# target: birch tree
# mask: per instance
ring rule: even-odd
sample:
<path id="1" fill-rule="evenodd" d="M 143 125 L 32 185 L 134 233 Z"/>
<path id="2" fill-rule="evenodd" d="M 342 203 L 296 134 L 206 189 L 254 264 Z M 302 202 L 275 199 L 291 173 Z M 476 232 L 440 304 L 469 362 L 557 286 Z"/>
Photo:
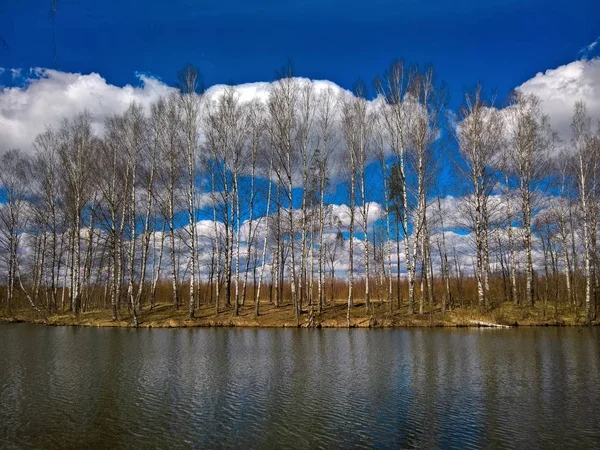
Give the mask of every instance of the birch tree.
<path id="1" fill-rule="evenodd" d="M 554 140 L 554 134 L 548 122 L 548 117 L 542 113 L 540 101 L 537 97 L 514 93 L 513 98 L 513 103 L 509 109 L 509 116 L 511 133 L 510 142 L 512 153 L 513 165 L 515 169 L 520 195 L 526 257 L 526 288 L 528 305 L 533 306 L 534 300 L 534 272 L 532 256 L 532 216 L 539 198 L 538 189 L 548 173 L 549 154 Z"/>
<path id="2" fill-rule="evenodd" d="M 405 102 L 405 97 L 410 88 L 410 82 L 402 62 L 398 61 L 393 64 L 386 75 L 376 81 L 377 89 L 383 100 L 380 113 L 394 158 L 393 170 L 390 175 L 390 189 L 396 208 L 398 241 L 401 228 L 404 245 L 404 252 L 408 283 L 408 314 L 414 314 L 414 296 L 416 263 L 411 253 L 409 217 L 408 166 L 408 157 L 407 152 L 409 144 L 408 130 L 411 118 L 410 109 Z M 419 225 L 414 231 L 413 239 L 418 239 Z M 398 275 L 401 270 L 398 266 Z"/>
<path id="3" fill-rule="evenodd" d="M 337 137 L 335 126 L 335 121 L 337 109 L 337 97 L 331 88 L 329 86 L 319 94 L 317 100 L 316 127 L 320 135 L 320 146 L 316 156 L 317 161 L 318 175 L 319 204 L 318 215 L 319 226 L 318 235 L 318 312 L 322 313 L 324 298 L 324 263 L 325 259 L 324 248 L 325 201 L 325 194 L 329 181 L 328 173 L 330 156 L 336 145 Z"/>
<path id="4" fill-rule="evenodd" d="M 179 73 L 180 92 L 179 99 L 182 112 L 185 152 L 187 159 L 187 203 L 189 224 L 188 229 L 190 244 L 190 264 L 191 270 L 190 277 L 188 317 L 194 319 L 195 304 L 196 266 L 196 247 L 197 243 L 196 228 L 196 208 L 195 204 L 196 192 L 196 169 L 199 110 L 200 94 L 201 90 L 200 77 L 197 69 L 188 66 Z"/>
<path id="5" fill-rule="evenodd" d="M 494 179 L 494 167 L 498 166 L 498 151 L 503 131 L 502 123 L 498 111 L 482 97 L 482 88 L 480 84 L 473 92 L 468 92 L 465 96 L 465 103 L 459 110 L 459 123 L 456 130 L 456 137 L 462 162 L 461 171 L 472 187 L 472 203 L 474 220 L 476 263 L 475 269 L 477 282 L 478 302 L 480 311 L 484 312 L 487 306 L 485 285 L 487 266 L 485 258 L 485 250 L 487 238 L 487 227 L 489 223 L 486 206 Z"/>
<path id="6" fill-rule="evenodd" d="M 591 189 L 592 182 L 591 180 L 593 176 L 591 172 L 595 167 L 596 151 L 592 144 L 591 133 L 591 120 L 588 114 L 586 104 L 579 100 L 575 105 L 571 127 L 572 129 L 572 142 L 577 160 L 576 173 L 580 205 L 583 217 L 582 223 L 583 231 L 584 259 L 586 323 L 590 323 L 592 316 L 592 278 L 591 261 L 592 257 L 591 252 L 591 205 L 593 201 L 593 193 Z"/>
<path id="7" fill-rule="evenodd" d="M 30 188 L 30 162 L 19 150 L 13 149 L 3 154 L 0 158 L 0 241 L 3 248 L 2 257 L 6 260 L 7 290 L 5 309 L 10 313 L 12 307 L 19 274 L 18 269 L 19 262 L 18 258 L 22 234 L 26 226 L 26 211 L 27 205 L 26 201 Z"/>
<path id="8" fill-rule="evenodd" d="M 358 166 L 358 150 L 362 134 L 359 126 L 361 107 L 360 100 L 353 96 L 348 95 L 343 101 L 341 108 L 342 122 L 342 127 L 349 160 L 349 204 L 348 208 L 349 214 L 349 244 L 348 248 L 349 254 L 348 285 L 347 316 L 347 326 L 350 327 L 350 314 L 354 299 L 353 295 L 354 275 L 354 240 L 355 218 L 356 190 L 356 181 Z"/>
<path id="9" fill-rule="evenodd" d="M 71 310 L 77 314 L 80 308 L 81 292 L 81 233 L 83 222 L 83 213 L 89 199 L 91 186 L 87 178 L 92 171 L 92 158 L 97 142 L 92 133 L 91 124 L 91 115 L 87 112 L 83 112 L 71 120 L 64 120 L 59 131 L 60 142 L 59 153 L 62 171 L 62 180 L 64 184 L 65 200 L 68 211 L 68 219 L 70 223 L 73 237 L 71 248 L 72 261 L 71 266 L 70 289 Z"/>
<path id="10" fill-rule="evenodd" d="M 294 207 L 294 197 L 293 193 L 294 183 L 294 173 L 297 166 L 298 157 L 294 144 L 298 123 L 297 114 L 298 86 L 289 69 L 273 86 L 270 93 L 268 104 L 269 112 L 270 132 L 273 148 L 277 150 L 278 160 L 276 172 L 279 184 L 286 198 L 286 226 L 289 238 L 290 254 L 290 283 L 292 302 L 296 321 L 298 325 L 300 309 L 297 294 L 296 258 Z"/>
<path id="11" fill-rule="evenodd" d="M 40 177 L 38 195 L 43 205 L 43 209 L 47 215 L 50 238 L 50 253 L 49 257 L 50 279 L 50 294 L 51 298 L 48 307 L 50 313 L 57 308 L 57 300 L 59 280 L 59 261 L 60 257 L 58 234 L 62 231 L 62 217 L 60 205 L 61 201 L 59 181 L 57 177 L 60 172 L 58 149 L 58 138 L 55 130 L 49 128 L 37 137 L 34 143 L 36 151 L 36 171 Z"/>

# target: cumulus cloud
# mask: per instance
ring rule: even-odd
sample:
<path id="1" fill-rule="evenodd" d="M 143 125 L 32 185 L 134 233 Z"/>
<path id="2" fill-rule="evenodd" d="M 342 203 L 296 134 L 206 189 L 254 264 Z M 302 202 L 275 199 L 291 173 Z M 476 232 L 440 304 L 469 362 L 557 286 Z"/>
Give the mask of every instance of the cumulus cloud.
<path id="1" fill-rule="evenodd" d="M 235 88 L 241 102 L 249 102 L 256 100 L 266 103 L 268 99 L 270 90 L 276 82 L 254 82 L 236 85 Z M 313 80 L 301 77 L 296 77 L 295 80 L 301 85 L 308 83 L 312 84 L 313 92 L 318 95 L 330 88 L 334 95 L 338 96 L 344 93 L 350 93 L 335 83 L 328 80 Z M 216 101 L 223 93 L 228 85 L 214 85 L 207 89 L 205 93 L 205 99 L 212 101 Z"/>
<path id="2" fill-rule="evenodd" d="M 85 74 L 60 72 L 55 70 L 37 68 L 31 70 L 22 87 L 5 87 L 0 93 L 0 152 L 13 148 L 19 148 L 25 151 L 31 150 L 34 138 L 48 126 L 58 126 L 62 117 L 72 117 L 86 108 L 93 117 L 95 130 L 100 131 L 105 118 L 116 113 L 121 113 L 134 101 L 146 106 L 160 97 L 168 93 L 171 88 L 160 81 L 147 75 L 137 74 L 141 85 L 137 87 L 129 85 L 121 87 L 110 84 L 97 73 Z M 15 69 L 10 69 L 14 77 Z"/>
<path id="3" fill-rule="evenodd" d="M 551 124 L 563 140 L 568 142 L 570 138 L 570 125 L 574 106 L 577 101 L 582 100 L 586 102 L 589 114 L 595 120 L 600 119 L 600 57 L 589 60 L 583 59 L 537 74 L 516 89 L 524 93 L 537 95 L 542 101 L 543 109 L 549 116 Z"/>
<path id="4" fill-rule="evenodd" d="M 133 100 L 145 106 L 173 89 L 157 79 L 145 74 L 137 74 L 139 86 L 127 85 L 122 87 L 109 84 L 99 73 L 84 74 L 62 72 L 50 69 L 36 68 L 27 71 L 0 68 L 0 74 L 7 71 L 10 77 L 23 77 L 23 85 L 19 87 L 5 87 L 0 92 L 0 151 L 16 147 L 29 151 L 36 135 L 44 130 L 46 126 L 57 126 L 62 117 L 71 117 L 83 109 L 88 109 L 93 116 L 96 130 L 101 131 L 104 119 L 113 114 L 123 112 Z M 592 52 L 600 48 L 598 39 L 581 50 L 582 59 L 536 75 L 517 87 L 521 92 L 536 94 L 542 99 L 545 112 L 549 115 L 553 126 L 564 140 L 569 140 L 571 114 L 576 101 L 580 99 L 586 100 L 591 117 L 600 117 L 600 58 L 584 59 Z M 235 86 L 240 100 L 246 102 L 256 99 L 266 103 L 273 82 L 255 82 Z M 312 83 L 315 93 L 319 93 L 330 88 L 336 96 L 347 95 L 348 91 L 330 81 L 298 78 L 301 83 Z M 215 85 L 206 90 L 206 100 L 217 100 L 224 91 L 225 85 Z M 370 101 L 370 108 L 376 108 L 379 100 Z"/>
<path id="5" fill-rule="evenodd" d="M 132 102 L 136 102 L 147 108 L 151 103 L 173 91 L 172 87 L 149 75 L 140 73 L 136 74 L 139 81 L 139 86 L 127 85 L 122 87 L 110 84 L 98 73 L 83 74 L 63 72 L 50 69 L 34 68 L 27 71 L 18 69 L 0 69 L 0 73 L 7 71 L 6 76 L 19 77 L 20 85 L 16 87 L 8 87 L 0 88 L 0 153 L 12 148 L 18 148 L 27 152 L 32 151 L 32 144 L 38 134 L 44 131 L 48 126 L 57 127 L 63 118 L 70 118 L 84 110 L 88 110 L 92 117 L 94 130 L 102 135 L 104 120 L 111 115 L 123 113 Z M 244 103 L 256 100 L 266 104 L 271 88 L 277 82 L 256 82 L 234 86 L 240 101 Z M 337 98 L 351 93 L 332 82 L 325 80 L 310 80 L 306 78 L 297 78 L 296 82 L 300 85 L 311 84 L 316 98 L 328 89 Z M 207 90 L 204 97 L 205 106 L 214 104 L 225 91 L 226 85 L 214 85 Z M 339 159 L 345 151 L 339 139 L 338 145 L 333 147 L 332 161 Z M 335 165 L 334 172 L 339 172 L 342 168 Z M 370 107 L 374 107 L 376 101 L 372 101 Z"/>
<path id="6" fill-rule="evenodd" d="M 349 206 L 343 204 L 339 205 L 327 205 L 329 216 L 327 222 L 327 227 L 328 231 L 348 231 L 350 226 L 350 221 L 351 211 Z M 378 220 L 386 216 L 383 206 L 376 202 L 368 202 L 367 211 L 367 226 L 370 231 L 373 224 Z M 355 218 L 355 232 L 362 232 L 363 220 L 363 210 L 362 206 L 357 206 L 354 208 Z"/>

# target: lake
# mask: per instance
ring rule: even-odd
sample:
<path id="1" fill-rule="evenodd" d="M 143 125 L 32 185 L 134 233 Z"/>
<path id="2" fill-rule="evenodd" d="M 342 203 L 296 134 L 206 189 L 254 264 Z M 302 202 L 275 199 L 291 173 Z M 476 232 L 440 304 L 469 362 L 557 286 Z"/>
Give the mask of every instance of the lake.
<path id="1" fill-rule="evenodd" d="M 189 448 L 246 447 L 259 448 L 353 448 L 360 447 L 403 448 L 499 448 L 600 447 L 600 328 L 434 329 L 367 330 L 215 329 L 105 329 L 12 324 L 0 326 L 0 448 L 80 448 L 84 447 Z"/>

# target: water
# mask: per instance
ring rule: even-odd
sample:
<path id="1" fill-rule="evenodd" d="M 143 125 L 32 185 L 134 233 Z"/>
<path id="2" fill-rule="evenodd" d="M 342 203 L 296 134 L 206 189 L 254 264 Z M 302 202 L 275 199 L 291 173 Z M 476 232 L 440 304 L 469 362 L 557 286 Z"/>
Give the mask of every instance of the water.
<path id="1" fill-rule="evenodd" d="M 428 330 L 315 330 L 217 329 L 141 330 L 51 327 L 19 324 L 0 326 L 0 448 L 189 448 L 250 447 L 257 448 L 376 447 L 390 448 L 557 448 L 600 448 L 600 329 L 550 328 L 503 330 Z"/>

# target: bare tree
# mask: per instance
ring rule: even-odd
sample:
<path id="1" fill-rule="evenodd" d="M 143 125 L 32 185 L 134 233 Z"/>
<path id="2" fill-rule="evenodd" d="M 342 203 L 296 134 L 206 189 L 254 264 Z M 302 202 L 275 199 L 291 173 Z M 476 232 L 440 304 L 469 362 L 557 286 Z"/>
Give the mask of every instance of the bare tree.
<path id="1" fill-rule="evenodd" d="M 155 119 L 160 121 L 163 130 L 161 150 L 161 160 L 165 162 L 165 170 L 158 171 L 161 186 L 164 190 L 162 201 L 164 220 L 168 223 L 170 244 L 171 282 L 174 308 L 178 310 L 179 304 L 178 288 L 179 282 L 179 269 L 176 256 L 178 250 L 175 237 L 175 215 L 180 207 L 177 194 L 182 187 L 184 169 L 182 164 L 183 146 L 182 118 L 178 103 L 177 96 L 171 95 L 166 98 L 164 112 Z"/>
<path id="2" fill-rule="evenodd" d="M 517 92 L 513 94 L 513 103 L 509 108 L 508 115 L 509 119 L 511 152 L 518 183 L 521 200 L 521 213 L 523 224 L 525 249 L 526 253 L 526 287 L 528 304 L 532 306 L 534 302 L 534 273 L 532 255 L 532 215 L 540 197 L 538 191 L 542 182 L 548 173 L 549 154 L 555 139 L 547 117 L 542 113 L 540 101 L 537 97 L 524 95 Z"/>
<path id="3" fill-rule="evenodd" d="M 409 145 L 409 152 L 416 175 L 417 181 L 415 192 L 416 200 L 412 259 L 416 262 L 419 242 L 421 240 L 422 270 L 427 286 L 429 298 L 433 300 L 432 286 L 429 277 L 429 267 L 430 256 L 429 233 L 427 225 L 427 201 L 434 171 L 434 151 L 433 144 L 437 140 L 439 132 L 438 119 L 444 105 L 444 99 L 441 92 L 436 92 L 434 84 L 434 70 L 430 67 L 420 74 L 415 68 L 410 76 L 408 96 L 404 101 L 409 110 L 410 117 L 407 136 Z M 420 306 L 420 314 L 424 313 L 424 287 L 423 285 Z M 414 277 L 415 263 L 412 267 Z"/>
<path id="4" fill-rule="evenodd" d="M 62 221 L 60 207 L 60 188 L 57 176 L 59 172 L 58 139 L 55 131 L 49 128 L 37 137 L 34 143 L 36 150 L 35 170 L 40 176 L 38 195 L 42 204 L 42 209 L 47 218 L 50 236 L 50 254 L 49 258 L 50 272 L 50 290 L 51 300 L 48 304 L 49 313 L 57 309 L 57 300 L 59 280 L 59 260 L 61 256 L 59 250 L 58 238 L 59 228 Z"/>
<path id="5" fill-rule="evenodd" d="M 592 259 L 591 238 L 592 207 L 593 201 L 592 179 L 596 175 L 592 173 L 596 170 L 597 150 L 593 145 L 591 137 L 591 120 L 587 112 L 586 104 L 579 100 L 575 106 L 572 123 L 572 141 L 577 159 L 577 178 L 580 203 L 583 216 L 583 239 L 585 264 L 584 268 L 585 272 L 585 281 L 586 285 L 585 294 L 586 316 L 586 323 L 590 323 L 592 316 L 592 286 L 591 261 Z"/>
<path id="6" fill-rule="evenodd" d="M 350 197 L 349 206 L 349 262 L 348 277 L 349 281 L 347 309 L 347 326 L 350 327 L 350 314 L 354 299 L 353 295 L 354 275 L 354 241 L 355 219 L 356 189 L 356 184 L 357 172 L 359 167 L 358 160 L 358 154 L 363 134 L 360 123 L 362 118 L 361 114 L 363 110 L 363 103 L 360 98 L 348 95 L 343 101 L 341 108 L 343 133 L 348 154 L 350 164 L 348 169 L 350 177 L 349 193 Z"/>
<path id="7" fill-rule="evenodd" d="M 26 211 L 27 205 L 26 201 L 30 188 L 30 161 L 18 150 L 11 150 L 0 156 L 0 198 L 1 202 L 0 211 L 0 243 L 3 248 L 2 255 L 6 261 L 7 285 L 7 295 L 5 307 L 9 313 L 12 307 L 18 275 L 18 257 L 21 238 L 27 222 Z"/>
<path id="8" fill-rule="evenodd" d="M 409 302 L 408 309 L 410 314 L 414 314 L 414 288 L 416 264 L 410 252 L 409 217 L 408 164 L 408 154 L 409 140 L 408 131 L 411 119 L 411 112 L 405 101 L 406 95 L 410 88 L 410 81 L 402 62 L 398 61 L 393 64 L 387 74 L 376 82 L 378 91 L 384 100 L 382 104 L 380 115 L 382 117 L 388 140 L 395 159 L 393 169 L 390 174 L 390 194 L 394 201 L 396 208 L 398 243 L 401 225 L 403 235 L 405 263 L 407 271 L 409 292 L 408 297 Z M 418 235 L 421 226 L 415 226 L 413 239 L 418 241 Z M 398 266 L 398 275 L 401 270 Z"/>
<path id="9" fill-rule="evenodd" d="M 201 87 L 199 71 L 195 68 L 188 66 L 179 73 L 180 92 L 179 99 L 182 111 L 185 151 L 187 158 L 187 200 L 189 224 L 190 254 L 190 264 L 191 268 L 190 281 L 190 295 L 188 313 L 190 319 L 194 318 L 195 303 L 196 263 L 196 247 L 197 243 L 196 228 L 196 165 L 198 140 L 199 108 Z"/>
<path id="10" fill-rule="evenodd" d="M 295 313 L 296 322 L 299 323 L 299 302 L 297 297 L 295 229 L 293 203 L 294 173 L 298 156 L 295 150 L 294 142 L 298 125 L 297 111 L 298 95 L 298 86 L 289 69 L 273 86 L 270 93 L 268 105 L 270 116 L 270 133 L 272 144 L 278 155 L 278 163 L 276 167 L 276 174 L 279 182 L 278 186 L 283 190 L 286 197 L 287 215 L 286 226 L 289 232 L 290 258 L 290 281 L 292 302 Z"/>
<path id="11" fill-rule="evenodd" d="M 149 249 L 151 234 L 150 230 L 153 210 L 154 193 L 157 161 L 161 146 L 161 136 L 162 130 L 160 126 L 160 117 L 164 112 L 164 101 L 161 99 L 151 106 L 151 116 L 149 122 L 142 122 L 143 132 L 152 135 L 145 138 L 149 141 L 143 148 L 147 151 L 141 162 L 143 164 L 140 178 L 145 186 L 146 206 L 144 219 L 143 232 L 142 253 L 140 271 L 140 280 L 137 291 L 135 303 L 141 311 L 142 307 L 142 295 L 146 277 Z M 161 234 L 161 254 L 159 259 L 162 259 L 162 246 L 164 243 L 164 238 Z M 163 235 L 164 233 L 164 224 L 163 226 Z"/>
<path id="12" fill-rule="evenodd" d="M 335 130 L 335 116 L 337 109 L 337 99 L 335 94 L 329 86 L 319 94 L 317 101 L 316 126 L 320 134 L 320 148 L 315 157 L 317 161 L 319 200 L 319 205 L 318 218 L 319 222 L 318 261 L 318 312 L 322 313 L 324 298 L 324 244 L 323 240 L 324 236 L 325 212 L 325 194 L 329 181 L 328 170 L 330 155 L 335 148 L 337 137 Z"/>
<path id="13" fill-rule="evenodd" d="M 476 246 L 476 275 L 478 290 L 478 301 L 481 312 L 485 311 L 487 305 L 485 284 L 487 279 L 487 269 L 488 265 L 486 260 L 487 234 L 489 220 L 487 209 L 487 203 L 494 181 L 494 167 L 497 167 L 498 150 L 503 132 L 502 122 L 498 111 L 489 103 L 482 98 L 482 88 L 480 84 L 474 91 L 466 94 L 465 103 L 461 108 L 459 113 L 460 121 L 456 131 L 456 136 L 463 165 L 461 170 L 465 177 L 471 184 L 473 191 L 472 200 Z"/>
<path id="14" fill-rule="evenodd" d="M 256 205 L 256 184 L 257 166 L 259 163 L 259 151 L 263 149 L 263 145 L 265 129 L 265 112 L 262 104 L 257 101 L 255 101 L 248 105 L 247 112 L 247 116 L 250 138 L 250 193 L 248 201 L 248 211 L 249 217 L 247 221 L 248 232 L 246 236 L 247 248 L 245 260 L 244 279 L 242 293 L 242 304 L 246 303 L 245 302 L 248 280 L 248 274 L 255 235 L 258 225 L 254 226 L 254 212 Z M 270 197 L 270 185 L 268 195 Z M 256 313 L 258 316 L 258 308 Z"/>
<path id="15" fill-rule="evenodd" d="M 72 120 L 64 120 L 59 131 L 60 144 L 59 149 L 59 154 L 61 162 L 62 174 L 61 178 L 64 184 L 65 200 L 68 210 L 68 220 L 71 225 L 72 234 L 70 291 L 71 309 L 74 313 L 79 313 L 81 296 L 81 235 L 84 210 L 89 200 L 91 185 L 87 179 L 89 173 L 91 173 L 92 158 L 94 150 L 97 146 L 97 141 L 92 134 L 91 123 L 91 116 L 87 111 L 78 115 Z"/>

